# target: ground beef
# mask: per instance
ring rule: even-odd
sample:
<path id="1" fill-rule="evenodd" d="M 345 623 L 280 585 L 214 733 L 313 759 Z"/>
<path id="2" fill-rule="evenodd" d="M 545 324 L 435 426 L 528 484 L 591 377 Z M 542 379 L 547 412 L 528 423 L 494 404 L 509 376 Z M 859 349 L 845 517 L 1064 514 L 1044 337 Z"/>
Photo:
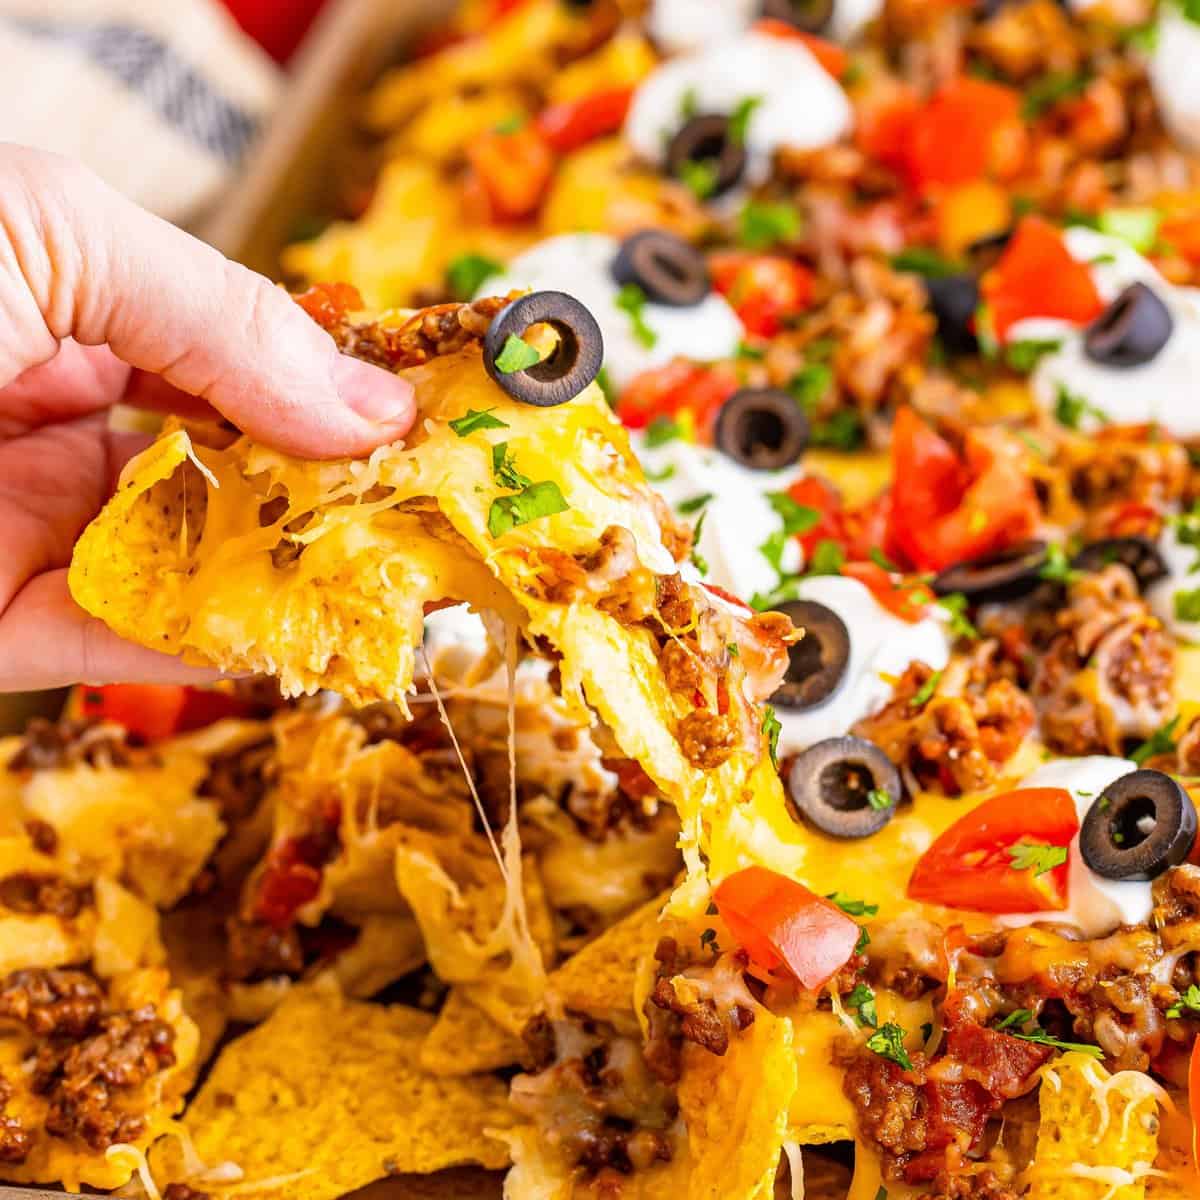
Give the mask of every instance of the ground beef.
<path id="1" fill-rule="evenodd" d="M 692 765 L 703 770 L 715 769 L 727 761 L 738 744 L 738 732 L 732 721 L 726 716 L 706 710 L 699 709 L 686 715 L 679 723 L 676 730 L 676 737 L 684 755 Z"/>
<path id="2" fill-rule="evenodd" d="M 32 1136 L 19 1119 L 7 1114 L 5 1110 L 13 1094 L 13 1088 L 8 1079 L 0 1074 L 0 1162 L 9 1163 L 20 1163 L 25 1160 L 32 1146 Z"/>
<path id="3" fill-rule="evenodd" d="M 275 780 L 277 769 L 273 738 L 268 737 L 232 751 L 214 756 L 209 763 L 208 772 L 199 789 L 199 794 L 216 800 L 226 823 L 235 823 L 245 819 L 257 810 L 259 803 Z"/>
<path id="4" fill-rule="evenodd" d="M 12 911 L 26 915 L 47 914 L 67 919 L 76 917 L 82 909 L 94 903 L 91 884 L 75 886 L 66 882 L 57 875 L 27 872 L 18 872 L 0 879 L 0 904 Z"/>
<path id="5" fill-rule="evenodd" d="M 256 980 L 279 975 L 298 977 L 304 971 L 305 959 L 299 934 L 294 926 L 280 928 L 263 921 L 231 917 L 226 921 L 226 973 L 230 979 L 242 981 Z"/>
<path id="6" fill-rule="evenodd" d="M 656 607 L 663 626 L 669 631 L 678 631 L 687 629 L 693 626 L 696 620 L 695 601 L 687 584 L 677 575 L 657 577 L 657 588 Z"/>
<path id="7" fill-rule="evenodd" d="M 174 1063 L 174 1030 L 158 1017 L 152 1005 L 134 1012 L 115 1013 L 101 1018 L 94 1033 L 78 1041 L 52 1039 L 38 1046 L 32 1083 L 34 1091 L 47 1097 L 49 1104 L 45 1127 L 53 1136 L 80 1140 L 98 1152 L 115 1143 L 136 1140 L 146 1130 L 143 1116 L 119 1110 L 120 1094 L 138 1088 L 154 1075 Z"/>
<path id="8" fill-rule="evenodd" d="M 11 972 L 0 986 L 0 1016 L 22 1022 L 32 1033 L 41 1036 L 74 1038 L 82 1036 L 92 1029 L 106 1005 L 103 989 L 93 975 L 81 970 L 62 968 L 29 968 Z"/>
<path id="9" fill-rule="evenodd" d="M 56 853 L 59 841 L 57 831 L 49 822 L 36 818 L 32 818 L 25 821 L 24 826 L 26 834 L 37 851 L 48 856 L 52 856 Z"/>
<path id="10" fill-rule="evenodd" d="M 126 731 L 117 725 L 69 719 L 52 722 L 43 718 L 33 718 L 28 723 L 16 753 L 8 760 L 7 769 L 14 772 L 63 768 L 80 765 L 99 767 L 120 767 L 130 765 L 132 756 Z"/>
<path id="11" fill-rule="evenodd" d="M 315 288 L 297 298 L 303 307 L 327 329 L 341 352 L 393 371 L 420 365 L 436 357 L 458 353 L 470 347 L 480 347 L 494 317 L 506 304 L 505 299 L 487 298 L 468 304 L 448 303 L 417 311 L 403 326 L 394 329 L 373 321 L 358 323 L 347 320 L 346 309 L 339 303 L 324 305 Z M 348 297 L 350 307 L 361 307 L 361 302 Z"/>

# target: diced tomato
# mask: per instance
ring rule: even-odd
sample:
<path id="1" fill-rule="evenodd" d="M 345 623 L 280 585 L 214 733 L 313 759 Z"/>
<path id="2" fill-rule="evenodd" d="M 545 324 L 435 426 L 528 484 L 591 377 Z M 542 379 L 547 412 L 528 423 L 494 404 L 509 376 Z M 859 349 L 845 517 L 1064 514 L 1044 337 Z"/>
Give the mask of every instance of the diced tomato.
<path id="1" fill-rule="evenodd" d="M 1158 233 L 1161 240 L 1172 248 L 1182 257 L 1193 264 L 1200 263 L 1200 214 L 1166 219 Z"/>
<path id="2" fill-rule="evenodd" d="M 796 536 L 807 557 L 821 541 L 833 541 L 844 547 L 847 536 L 845 511 L 841 495 L 831 483 L 818 476 L 804 476 L 788 487 L 788 494 L 797 504 L 816 511 L 819 515 L 818 523 Z"/>
<path id="3" fill-rule="evenodd" d="M 869 561 L 845 562 L 841 569 L 841 574 L 857 580 L 869 589 L 878 603 L 897 616 L 908 622 L 916 622 L 922 619 L 935 598 L 931 590 L 922 583 L 906 581 L 900 576 L 892 574 L 874 562 Z"/>
<path id="4" fill-rule="evenodd" d="M 511 132 L 491 131 L 474 140 L 467 148 L 467 156 L 474 175 L 486 195 L 492 215 L 498 221 L 520 220 L 530 217 L 537 211 L 549 187 L 555 167 L 555 157 L 549 145 L 533 125 L 526 124 Z"/>
<path id="5" fill-rule="evenodd" d="M 110 721 L 122 726 L 131 734 L 150 742 L 204 727 L 226 717 L 248 716 L 253 707 L 238 697 L 219 691 L 171 685 L 118 684 L 80 688 L 79 703 L 81 714 L 90 719 Z"/>
<path id="6" fill-rule="evenodd" d="M 714 900 L 721 916 L 733 936 L 759 967 L 769 971 L 783 967 L 807 989 L 816 990 L 823 986 L 852 956 L 861 933 L 859 926 L 831 902 L 816 895 L 797 882 L 759 865 L 743 869 L 726 878 L 715 890 Z"/>
<path id="7" fill-rule="evenodd" d="M 324 328 L 329 329 L 345 317 L 348 312 L 360 310 L 364 305 L 361 295 L 355 287 L 345 283 L 336 282 L 332 283 L 316 283 L 302 293 L 295 296 L 295 300 L 308 314 L 315 321 Z"/>
<path id="8" fill-rule="evenodd" d="M 645 371 L 634 377 L 621 393 L 616 407 L 617 415 L 628 428 L 642 429 L 657 418 L 676 419 L 687 413 L 694 434 L 702 441 L 709 441 L 712 425 L 721 406 L 738 388 L 737 376 L 731 365 L 704 366 L 682 359 L 676 359 L 664 366 Z"/>
<path id="9" fill-rule="evenodd" d="M 703 588 L 726 602 L 750 613 L 754 612 L 753 608 L 743 600 L 726 589 L 714 584 L 702 583 Z"/>
<path id="10" fill-rule="evenodd" d="M 836 80 L 840 82 L 846 74 L 848 63 L 848 55 L 842 47 L 816 35 L 802 31 L 785 21 L 773 18 L 766 18 L 755 22 L 753 31 L 788 40 L 800 42 L 806 47 L 824 70 Z"/>
<path id="11" fill-rule="evenodd" d="M 957 186 L 988 177 L 1010 178 L 1024 159 L 1027 139 L 1021 117 L 1021 96 L 1018 90 L 987 80 L 963 76 L 948 81 L 915 115 L 908 131 L 906 154 L 907 174 L 912 185 L 920 191 Z"/>
<path id="12" fill-rule="evenodd" d="M 1072 257 L 1059 229 L 1041 217 L 1027 216 L 1021 221 L 1004 253 L 993 269 L 984 275 L 981 286 L 982 295 L 990 314 L 992 331 L 1000 341 L 1004 341 L 1011 327 L 1025 318 L 1038 317 L 1057 318 L 1082 325 L 1096 317 L 1105 309 L 1088 265 Z"/>
<path id="13" fill-rule="evenodd" d="M 316 896 L 320 891 L 323 864 L 328 860 L 331 844 L 328 839 L 307 835 L 287 839 L 271 850 L 258 885 L 254 916 L 278 929 L 286 928 L 292 921 L 297 910 Z"/>
<path id="14" fill-rule="evenodd" d="M 634 89 L 631 85 L 597 91 L 580 99 L 550 106 L 539 115 L 536 122 L 537 130 L 548 145 L 559 154 L 567 153 L 599 138 L 618 132 L 623 124 L 633 98 Z"/>
<path id="15" fill-rule="evenodd" d="M 1063 909 L 1067 908 L 1069 863 L 1065 861 L 1039 874 L 1031 867 L 1017 869 L 1013 848 L 1022 845 L 1068 848 L 1080 825 L 1071 793 L 1059 788 L 1026 788 L 1004 793 L 984 802 L 943 832 L 919 859 L 910 878 L 907 891 L 911 898 L 948 907 L 980 912 L 1013 913 Z"/>
<path id="16" fill-rule="evenodd" d="M 910 131 L 923 107 L 915 90 L 905 85 L 896 84 L 874 90 L 860 103 L 856 105 L 855 142 L 862 151 L 880 163 L 903 175 L 907 173 Z"/>
<path id="17" fill-rule="evenodd" d="M 768 338 L 778 333 L 788 317 L 806 309 L 812 301 L 815 277 L 807 267 L 783 256 L 730 251 L 713 255 L 709 260 L 714 288 L 724 296 L 735 310 L 747 332 L 754 336 Z"/>
<path id="18" fill-rule="evenodd" d="M 1113 537 L 1142 536 L 1151 536 L 1152 540 L 1156 538 L 1162 522 L 1162 516 L 1157 508 L 1151 504 L 1129 500 L 1116 505 L 1105 521 L 1106 534 Z"/>
<path id="19" fill-rule="evenodd" d="M 915 568 L 934 571 L 1002 549 L 1031 536 L 1041 516 L 1037 496 L 1019 457 L 1002 437 L 991 431 L 969 431 L 962 460 L 952 447 L 907 406 L 898 411 L 893 428 L 892 452 L 893 484 L 888 540 Z"/>
<path id="20" fill-rule="evenodd" d="M 1200 1172 L 1200 1037 L 1193 1044 L 1189 1065 L 1188 1078 L 1189 1103 L 1193 1128 L 1193 1137 L 1192 1142 L 1194 1167 Z"/>

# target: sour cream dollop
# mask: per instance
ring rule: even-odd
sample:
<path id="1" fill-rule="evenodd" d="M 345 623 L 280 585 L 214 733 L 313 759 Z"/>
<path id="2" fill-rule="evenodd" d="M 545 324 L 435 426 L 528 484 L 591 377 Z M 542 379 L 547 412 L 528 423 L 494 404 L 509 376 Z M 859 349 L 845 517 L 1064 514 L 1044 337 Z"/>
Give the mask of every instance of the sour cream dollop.
<path id="1" fill-rule="evenodd" d="M 777 706 L 776 714 L 781 723 L 780 753 L 794 753 L 826 738 L 845 735 L 857 721 L 881 709 L 892 697 L 895 680 L 913 663 L 920 660 L 935 670 L 943 670 L 950 659 L 950 639 L 945 623 L 934 614 L 911 624 L 882 607 L 862 583 L 843 576 L 816 576 L 803 580 L 798 587 L 800 598 L 820 603 L 838 613 L 848 629 L 851 650 L 845 673 L 836 691 L 822 704 L 801 713 Z"/>
<path id="2" fill-rule="evenodd" d="M 1157 423 L 1179 438 L 1200 437 L 1200 406 L 1195 403 L 1196 380 L 1200 379 L 1200 306 L 1193 291 L 1171 286 L 1146 259 L 1122 241 L 1079 226 L 1065 231 L 1066 246 L 1076 260 L 1092 264 L 1092 277 L 1106 305 L 1130 284 L 1139 281 L 1149 286 L 1170 310 L 1175 325 L 1166 346 L 1149 362 L 1137 367 L 1120 368 L 1093 361 L 1086 356 L 1082 329 L 1065 322 L 1038 318 L 1022 321 L 1013 327 L 1008 340 L 1059 339 L 1061 347 L 1041 359 L 1030 382 L 1036 402 L 1046 411 L 1053 414 L 1061 387 L 1067 389 L 1115 424 Z M 1080 419 L 1080 429 L 1091 430 L 1102 424 L 1101 418 L 1087 410 Z"/>
<path id="3" fill-rule="evenodd" d="M 744 32 L 760 17 L 761 0 L 654 0 L 647 18 L 647 32 L 664 51 L 671 54 L 722 44 Z M 836 41 L 849 41 L 856 37 L 866 25 L 877 18 L 883 7 L 883 0 L 836 0 L 831 17 L 823 34 Z"/>
<path id="4" fill-rule="evenodd" d="M 744 101 L 757 100 L 746 124 L 747 184 L 763 183 L 769 175 L 772 157 L 783 146 L 812 150 L 835 142 L 852 128 L 852 109 L 844 92 L 802 43 L 761 33 L 748 32 L 662 64 L 638 87 L 625 126 L 625 139 L 644 160 L 661 165 L 667 145 L 686 120 L 685 112 L 732 114 Z"/>
<path id="5" fill-rule="evenodd" d="M 648 448 L 642 436 L 634 437 L 634 448 L 653 486 L 674 510 L 707 495 L 712 499 L 684 518 L 696 521 L 703 510 L 704 518 L 697 550 L 708 567 L 703 579 L 745 599 L 757 592 L 768 592 L 777 584 L 777 573 L 759 548 L 781 528 L 781 519 L 767 499 L 769 493 L 783 490 L 804 472 L 797 466 L 778 472 L 753 471 L 718 450 L 677 439 L 660 447 Z M 788 572 L 799 571 L 802 555 L 794 537 L 785 546 L 781 567 Z"/>
<path id="6" fill-rule="evenodd" d="M 1185 17 L 1176 4 L 1168 2 L 1160 5 L 1156 47 L 1147 69 L 1156 101 L 1165 123 L 1174 138 L 1186 149 L 1200 150 L 1200 77 L 1195 68 L 1200 61 L 1200 25 Z"/>
<path id="7" fill-rule="evenodd" d="M 744 337 L 744 329 L 735 312 L 721 295 L 713 291 L 694 307 L 676 307 L 646 302 L 640 316 L 656 340 L 649 346 L 639 339 L 631 314 L 617 306 L 620 287 L 611 274 L 611 265 L 619 250 L 618 240 L 605 234 L 585 233 L 563 235 L 547 239 L 514 258 L 500 276 L 489 277 L 478 294 L 502 295 L 511 290 L 556 290 L 568 293 L 587 307 L 600 325 L 604 341 L 606 372 L 619 389 L 640 372 L 664 364 L 679 356 L 704 362 L 731 357 Z"/>
<path id="8" fill-rule="evenodd" d="M 1157 546 L 1170 573 L 1168 577 L 1152 585 L 1147 594 L 1147 599 L 1153 612 L 1174 636 L 1188 642 L 1200 644 L 1200 621 L 1181 619 L 1176 612 L 1176 594 L 1200 590 L 1200 572 L 1191 572 L 1200 552 L 1196 546 L 1187 545 L 1180 541 L 1176 527 L 1169 522 Z"/>
<path id="9" fill-rule="evenodd" d="M 1076 925 L 1088 937 L 1102 936 L 1122 924 L 1137 924 L 1148 920 L 1153 906 L 1150 881 L 1111 881 L 1094 874 L 1085 864 L 1080 854 L 1077 835 L 1069 847 L 1068 908 L 1062 911 L 1004 915 L 998 919 L 1004 924 L 1023 925 L 1037 921 L 1060 922 Z M 1113 782 L 1137 769 L 1137 765 L 1128 759 L 1106 756 L 1088 756 L 1048 762 L 1035 770 L 1020 783 L 1021 788 L 1064 788 L 1072 795 L 1081 823 L 1098 796 Z"/>

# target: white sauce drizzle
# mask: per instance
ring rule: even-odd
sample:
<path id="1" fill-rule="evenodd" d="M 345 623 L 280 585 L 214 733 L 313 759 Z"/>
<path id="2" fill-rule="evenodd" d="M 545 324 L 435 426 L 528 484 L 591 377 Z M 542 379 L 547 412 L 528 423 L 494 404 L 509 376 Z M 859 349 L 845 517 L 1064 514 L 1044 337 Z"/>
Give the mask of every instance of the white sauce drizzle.
<path id="1" fill-rule="evenodd" d="M 1200 59 L 1200 27 L 1183 15 L 1175 3 L 1166 2 L 1160 5 L 1156 47 L 1148 65 L 1148 74 L 1159 110 L 1170 133 L 1185 149 L 1200 150 L 1200 75 L 1195 68 Z"/>

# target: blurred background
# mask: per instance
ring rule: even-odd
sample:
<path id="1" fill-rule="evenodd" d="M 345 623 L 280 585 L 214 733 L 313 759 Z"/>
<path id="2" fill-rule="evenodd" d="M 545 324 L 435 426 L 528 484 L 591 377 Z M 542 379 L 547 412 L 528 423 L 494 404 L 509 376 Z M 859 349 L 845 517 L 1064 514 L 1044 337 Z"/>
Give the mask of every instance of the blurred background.
<path id="1" fill-rule="evenodd" d="M 285 97 L 300 50 L 327 0 L 0 0 L 0 138 L 35 145 L 79 158 L 132 198 L 171 220 L 194 227 L 210 214 L 238 175 Z"/>

